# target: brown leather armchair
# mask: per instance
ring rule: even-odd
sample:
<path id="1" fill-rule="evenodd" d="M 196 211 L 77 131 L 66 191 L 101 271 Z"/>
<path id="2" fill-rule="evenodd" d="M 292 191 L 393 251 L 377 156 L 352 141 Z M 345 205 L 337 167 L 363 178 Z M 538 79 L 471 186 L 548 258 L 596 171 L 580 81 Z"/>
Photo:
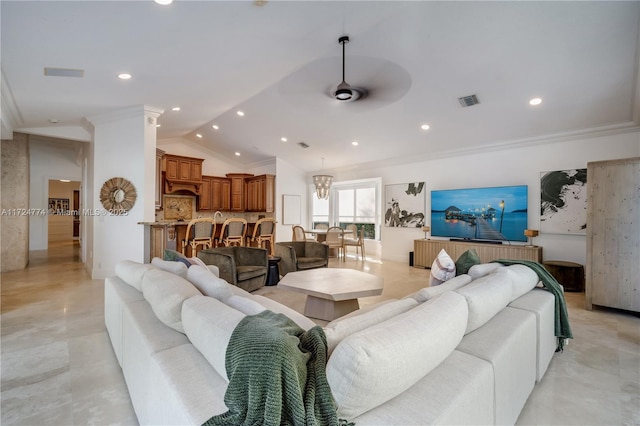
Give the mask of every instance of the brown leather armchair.
<path id="1" fill-rule="evenodd" d="M 228 282 L 250 292 L 258 289 L 264 286 L 266 281 L 268 270 L 268 250 L 261 248 L 239 246 L 232 246 L 230 247 L 218 247 L 199 251 L 197 257 L 204 261 L 208 265 L 216 265 L 219 269 L 219 276 Z"/>
<path id="2" fill-rule="evenodd" d="M 276 242 L 275 249 L 276 256 L 281 257 L 279 265 L 280 274 L 284 276 L 289 272 L 324 267 L 328 267 L 329 247 L 321 243 L 309 241 L 293 241 L 289 242 Z"/>

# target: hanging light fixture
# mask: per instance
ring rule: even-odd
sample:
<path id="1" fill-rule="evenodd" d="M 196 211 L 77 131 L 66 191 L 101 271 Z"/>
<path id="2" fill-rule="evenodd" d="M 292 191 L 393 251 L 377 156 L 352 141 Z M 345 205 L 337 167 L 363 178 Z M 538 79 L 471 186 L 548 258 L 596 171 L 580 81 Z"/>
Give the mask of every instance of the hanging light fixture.
<path id="1" fill-rule="evenodd" d="M 316 194 L 319 199 L 325 199 L 325 200 L 329 198 L 329 192 L 333 177 L 329 175 L 313 175 L 314 184 L 316 189 Z M 324 158 L 322 158 L 322 169 L 324 169 Z"/>

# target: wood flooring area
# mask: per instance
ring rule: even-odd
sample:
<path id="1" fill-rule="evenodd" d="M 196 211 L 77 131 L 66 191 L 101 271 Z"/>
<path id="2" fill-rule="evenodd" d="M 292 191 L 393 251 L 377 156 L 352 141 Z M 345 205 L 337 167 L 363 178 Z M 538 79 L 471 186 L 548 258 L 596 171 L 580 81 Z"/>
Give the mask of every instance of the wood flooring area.
<path id="1" fill-rule="evenodd" d="M 29 267 L 25 270 L 1 274 L 1 385 L 0 424 L 7 425 L 77 425 L 137 424 L 122 374 L 112 350 L 104 324 L 104 297 L 102 280 L 92 280 L 79 261 L 79 246 L 70 242 L 56 244 L 45 251 L 31 252 Z M 517 422 L 521 425 L 640 425 L 640 319 L 633 314 L 606 309 L 584 310 L 584 293 L 566 293 L 574 337 L 563 353 L 555 355 L 545 376 L 532 393 Z M 429 271 L 394 262 L 381 262 L 372 258 L 364 262 L 351 256 L 345 261 L 330 259 L 330 267 L 352 268 L 382 276 L 386 286 L 381 296 L 359 299 L 362 306 L 386 299 L 403 297 L 427 285 Z M 256 292 L 288 305 L 301 313 L 304 309 L 305 295 L 265 286 Z"/>

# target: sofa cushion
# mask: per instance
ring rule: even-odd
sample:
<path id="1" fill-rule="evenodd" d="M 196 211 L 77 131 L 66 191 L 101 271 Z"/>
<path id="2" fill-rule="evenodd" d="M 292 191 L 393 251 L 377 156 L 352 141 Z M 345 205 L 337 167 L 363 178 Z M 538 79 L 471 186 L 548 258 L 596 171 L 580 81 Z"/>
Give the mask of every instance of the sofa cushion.
<path id="1" fill-rule="evenodd" d="M 431 266 L 430 279 L 430 286 L 436 286 L 456 276 L 456 271 L 455 264 L 453 260 L 443 248 L 439 253 Z"/>
<path id="2" fill-rule="evenodd" d="M 237 275 L 238 281 L 245 281 L 253 278 L 262 276 L 267 274 L 267 268 L 262 266 L 244 266 L 236 265 Z"/>
<path id="3" fill-rule="evenodd" d="M 309 330 L 317 324 L 300 313 L 276 301 L 260 295 L 250 295 L 251 299 L 256 301 L 270 311 L 283 314 L 292 320 L 301 328 L 305 330 Z"/>
<path id="4" fill-rule="evenodd" d="M 226 300 L 226 304 L 231 307 L 241 312 L 246 315 L 255 315 L 267 309 L 262 305 L 256 301 L 246 297 L 239 296 L 233 295 Z"/>
<path id="5" fill-rule="evenodd" d="M 506 267 L 489 274 L 473 281 L 469 284 L 455 291 L 460 294 L 466 299 L 469 310 L 469 318 L 467 326 L 466 334 L 470 333 L 483 325 L 511 302 L 512 290 L 512 275 L 507 272 Z"/>
<path id="6" fill-rule="evenodd" d="M 328 355 L 330 356 L 337 345 L 346 337 L 364 329 L 384 321 L 392 317 L 405 312 L 417 306 L 418 302 L 410 298 L 405 299 L 395 300 L 377 305 L 373 308 L 363 312 L 356 311 L 348 317 L 339 318 L 331 322 L 324 327 L 324 331 L 327 339 L 327 345 Z"/>
<path id="7" fill-rule="evenodd" d="M 182 305 L 185 300 L 193 296 L 202 294 L 193 285 L 183 278 L 169 272 L 158 270 L 150 270 L 143 277 L 142 288 L 144 297 L 151 306 L 158 319 L 168 326 L 179 332 L 184 333 L 181 318 Z"/>
<path id="8" fill-rule="evenodd" d="M 133 287 L 138 291 L 142 291 L 142 276 L 148 271 L 155 268 L 155 266 L 148 264 L 143 264 L 128 260 L 123 260 L 116 263 L 115 270 L 116 275 L 123 281 Z"/>
<path id="9" fill-rule="evenodd" d="M 151 264 L 159 269 L 172 273 L 186 279 L 188 267 L 184 263 L 176 261 L 169 261 L 154 257 L 151 262 Z"/>
<path id="10" fill-rule="evenodd" d="M 213 367 L 219 375 L 228 382 L 225 361 L 226 351 L 232 332 L 245 315 L 239 311 L 213 298 L 202 296 L 197 296 L 189 299 L 183 304 L 182 315 L 184 328 L 188 338 Z"/>
<path id="11" fill-rule="evenodd" d="M 209 271 L 213 273 L 216 277 L 220 277 L 219 271 L 219 267 L 215 265 L 206 265 L 204 261 L 197 257 L 192 257 L 188 259 L 192 266 L 193 265 L 198 265 L 205 268 L 209 269 Z"/>
<path id="12" fill-rule="evenodd" d="M 472 281 L 470 276 L 466 274 L 462 274 L 464 275 L 459 275 L 439 285 L 431 287 L 426 287 L 420 290 L 413 295 L 413 297 L 417 302 L 422 303 L 433 298 L 437 297 L 443 293 L 447 291 L 452 291 L 462 287 L 468 284 Z"/>
<path id="13" fill-rule="evenodd" d="M 468 273 L 472 278 L 474 280 L 482 277 L 494 272 L 498 269 L 504 267 L 504 265 L 497 263 L 483 263 L 485 264 L 480 264 L 472 266 L 469 270 Z"/>
<path id="14" fill-rule="evenodd" d="M 233 295 L 230 285 L 224 280 L 218 277 L 205 266 L 194 265 L 187 270 L 187 279 L 203 294 L 210 297 L 213 297 L 224 302 L 227 299 Z"/>
<path id="15" fill-rule="evenodd" d="M 325 266 L 327 263 L 326 259 L 314 257 L 297 257 L 297 266 L 299 270 L 317 268 Z"/>
<path id="16" fill-rule="evenodd" d="M 464 298 L 454 292 L 446 292 L 438 298 L 419 305 L 412 309 L 345 338 L 334 350 L 327 364 L 327 378 L 338 407 L 338 415 L 343 418 L 351 419 L 397 396 L 412 386 L 449 356 L 462 339 L 467 323 L 467 307 Z"/>
<path id="17" fill-rule="evenodd" d="M 469 249 L 462 254 L 455 262 L 456 270 L 456 275 L 467 274 L 468 270 L 473 266 L 482 263 L 478 254 L 475 249 Z"/>
<path id="18" fill-rule="evenodd" d="M 511 301 L 516 299 L 531 291 L 538 283 L 540 281 L 537 273 L 527 266 L 516 264 L 504 268 L 512 277 L 511 286 L 512 284 L 512 290 Z"/>

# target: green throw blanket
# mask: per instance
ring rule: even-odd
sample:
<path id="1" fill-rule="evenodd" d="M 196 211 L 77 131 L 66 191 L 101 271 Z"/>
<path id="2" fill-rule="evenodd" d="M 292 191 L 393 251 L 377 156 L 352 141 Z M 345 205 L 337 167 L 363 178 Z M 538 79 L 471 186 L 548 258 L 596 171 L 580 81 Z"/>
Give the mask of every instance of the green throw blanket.
<path id="1" fill-rule="evenodd" d="M 508 266 L 508 265 L 521 264 L 530 268 L 537 274 L 545 289 L 551 292 L 555 298 L 555 335 L 557 338 L 557 347 L 556 352 L 562 352 L 566 340 L 573 337 L 569 321 L 566 303 L 563 290 L 561 286 L 555 278 L 538 262 L 526 260 L 519 260 L 500 259 L 492 261 Z"/>
<path id="2" fill-rule="evenodd" d="M 338 424 L 335 404 L 325 374 L 327 355 L 326 337 L 321 327 L 316 326 L 305 332 L 287 317 L 267 310 L 256 315 L 246 316 L 233 331 L 226 353 L 226 370 L 230 381 L 224 399 L 229 411 L 211 418 L 204 425 L 223 425 L 244 426 L 270 425 L 333 426 Z"/>

